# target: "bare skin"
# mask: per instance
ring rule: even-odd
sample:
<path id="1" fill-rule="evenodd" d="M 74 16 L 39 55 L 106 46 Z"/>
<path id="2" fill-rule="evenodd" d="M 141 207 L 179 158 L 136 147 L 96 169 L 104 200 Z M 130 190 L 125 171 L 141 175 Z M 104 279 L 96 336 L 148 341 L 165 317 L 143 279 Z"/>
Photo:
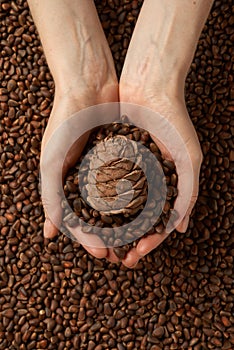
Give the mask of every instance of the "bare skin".
<path id="1" fill-rule="evenodd" d="M 199 37 L 213 2 L 212 0 L 180 0 L 176 1 L 164 0 L 145 0 L 135 28 L 127 54 L 120 81 L 120 101 L 129 102 L 145 106 L 162 115 L 173 124 L 187 146 L 193 166 L 192 172 L 194 177 L 193 190 L 185 217 L 178 218 L 177 222 L 182 221 L 174 227 L 181 232 L 185 232 L 188 226 L 189 218 L 197 198 L 199 183 L 199 175 L 202 158 L 202 154 L 198 138 L 185 106 L 184 93 L 185 80 L 192 61 Z M 170 234 L 166 232 L 162 234 L 157 234 L 141 239 L 137 246 L 129 252 L 124 262 L 126 266 L 131 267 L 137 264 L 138 260 L 159 245 Z M 176 164 L 179 178 L 178 185 L 180 194 L 191 175 L 188 164 L 176 158 L 176 154 L 181 154 L 177 144 L 169 145 L 162 145 L 155 139 L 165 156 L 172 157 L 169 151 L 173 146 L 175 156 L 173 157 Z M 175 206 L 180 213 L 187 193 L 178 196 Z"/>
<path id="2" fill-rule="evenodd" d="M 74 113 L 84 108 L 97 104 L 118 101 L 118 84 L 112 56 L 96 12 L 97 11 L 92 0 L 75 0 L 71 1 L 67 0 L 29 0 L 29 5 L 40 35 L 47 61 L 55 82 L 55 97 L 52 111 L 42 142 L 42 155 L 46 145 L 53 133 L 65 119 L 70 117 Z M 72 150 L 67 157 L 64 170 L 64 175 L 70 167 L 76 163 L 80 156 L 87 140 L 87 134 Z M 46 220 L 44 226 L 44 236 L 48 238 L 53 238 L 58 232 L 58 228 L 49 219 L 45 212 Z M 107 257 L 107 255 L 111 257 L 113 253 L 104 248 L 93 248 L 86 246 L 85 248 L 92 254 L 99 258 Z M 42 199 L 45 201 L 53 199 L 44 198 L 44 189 L 42 183 Z M 118 261 L 115 255 L 111 260 Z M 51 167 L 55 161 L 51 158 Z M 62 213 L 57 213 L 59 219 Z M 56 163 L 54 172 L 56 174 Z"/>
<path id="3" fill-rule="evenodd" d="M 184 99 L 184 82 L 195 51 L 198 39 L 213 2 L 212 0 L 181 0 L 175 1 L 145 0 L 129 47 L 119 85 L 117 80 L 112 57 L 92 0 L 28 0 L 30 8 L 39 32 L 48 64 L 55 82 L 55 94 L 54 105 L 42 143 L 42 155 L 45 146 L 55 129 L 75 112 L 92 105 L 108 102 L 129 102 L 148 107 L 159 113 L 172 122 L 188 147 L 193 166 L 194 184 L 194 189 L 186 215 L 176 229 L 182 232 L 186 230 L 190 214 L 197 197 L 200 166 L 202 158 L 201 151 L 197 136 L 186 110 Z M 168 236 L 166 232 L 162 235 L 153 235 L 148 238 L 142 238 L 136 247 L 129 252 L 123 262 L 128 268 L 136 265 L 139 259 L 155 248 Z M 87 134 L 70 153 L 66 161 L 64 173 L 77 161 L 87 140 Z M 95 256 L 101 258 L 105 257 L 113 262 L 119 261 L 111 249 L 92 248 L 85 246 L 87 250 Z M 44 227 L 44 237 L 53 237 L 59 232 L 47 217 Z M 177 168 L 179 175 L 185 173 L 190 176 L 186 165 L 174 159 L 177 163 Z M 156 141 L 165 155 L 172 156 L 166 147 Z M 183 202 L 183 197 L 177 199 L 178 208 Z"/>

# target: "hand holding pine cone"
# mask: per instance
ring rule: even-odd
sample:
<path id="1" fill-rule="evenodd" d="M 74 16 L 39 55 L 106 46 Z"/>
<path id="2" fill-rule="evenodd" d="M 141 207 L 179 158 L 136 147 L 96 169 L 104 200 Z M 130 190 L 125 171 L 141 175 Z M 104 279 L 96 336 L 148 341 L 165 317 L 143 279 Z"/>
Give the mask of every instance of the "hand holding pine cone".
<path id="1" fill-rule="evenodd" d="M 177 176 L 174 163 L 168 160 L 164 159 L 160 151 L 151 138 L 148 132 L 128 124 L 113 123 L 104 126 L 91 134 L 86 148 L 83 153 L 86 160 L 83 165 L 82 158 L 77 164 L 75 168 L 71 169 L 66 179 L 66 183 L 64 189 L 66 197 L 70 205 L 79 217 L 90 225 L 90 229 L 84 229 L 84 232 L 92 232 L 92 226 L 102 227 L 105 233 L 105 227 L 111 228 L 121 226 L 137 217 L 143 208 L 147 199 L 148 191 L 147 181 L 151 179 L 146 179 L 145 172 L 147 165 L 143 160 L 141 150 L 142 144 L 146 147 L 155 155 L 163 170 L 167 187 L 166 200 L 162 209 L 160 217 L 155 221 L 150 212 L 145 220 L 152 220 L 154 225 L 150 232 L 146 232 L 145 235 L 163 232 L 171 214 L 175 215 L 173 208 L 174 202 L 177 195 Z M 138 239 L 137 234 L 134 242 L 126 245 L 123 238 L 116 240 L 116 237 L 110 237 L 108 233 L 106 237 L 102 234 L 102 238 L 106 244 L 110 246 L 114 242 L 119 241 L 119 246 L 114 248 L 116 254 L 121 260 L 125 257 L 129 249 L 137 243 Z M 160 199 L 162 195 L 160 188 L 155 188 L 155 198 L 154 205 L 160 204 Z M 83 198 L 77 184 L 81 180 L 80 185 L 85 194 Z M 74 222 L 74 218 L 71 218 L 71 226 Z M 76 176 L 79 171 L 79 181 Z M 137 142 L 126 142 L 130 140 Z M 142 229 L 144 226 L 144 222 L 142 222 Z M 88 152 L 91 148 L 92 152 Z M 134 235 L 134 231 L 130 234 Z"/>

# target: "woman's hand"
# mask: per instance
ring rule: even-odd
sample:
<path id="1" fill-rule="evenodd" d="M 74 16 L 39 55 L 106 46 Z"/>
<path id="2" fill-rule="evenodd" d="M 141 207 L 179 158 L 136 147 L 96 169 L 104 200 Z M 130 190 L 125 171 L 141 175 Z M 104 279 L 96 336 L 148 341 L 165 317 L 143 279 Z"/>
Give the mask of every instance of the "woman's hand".
<path id="1" fill-rule="evenodd" d="M 99 104 L 118 101 L 118 84 L 112 56 L 98 17 L 95 6 L 92 0 L 29 0 L 29 5 L 40 36 L 47 61 L 55 82 L 55 97 L 52 112 L 42 141 L 41 164 L 41 174 L 42 196 L 44 207 L 58 208 L 52 212 L 53 220 L 46 213 L 46 220 L 44 226 L 44 237 L 54 237 L 58 232 L 62 215 L 62 211 L 57 204 L 61 197 L 57 193 L 62 179 L 58 176 L 62 171 L 63 179 L 69 168 L 73 166 L 79 158 L 89 135 L 87 133 L 75 143 L 70 150 L 61 169 L 61 160 L 57 150 L 50 141 L 56 131 L 60 128 L 60 138 L 65 137 L 65 131 L 61 125 L 74 114 L 88 107 Z M 82 235 L 81 230 L 77 228 L 77 234 L 84 239 L 88 239 L 86 247 L 89 252 L 100 258 L 107 257 L 114 261 L 118 261 L 111 250 L 104 248 L 94 248 L 101 245 L 100 239 L 94 235 Z M 76 126 L 79 128 L 79 119 Z M 47 194 L 54 193 L 53 197 Z M 49 183 L 52 188 L 47 188 Z"/>
<path id="2" fill-rule="evenodd" d="M 89 106 L 90 102 L 89 92 L 85 93 L 76 91 L 76 98 L 72 97 L 72 93 L 68 97 L 65 93 L 55 96 L 54 104 L 50 118 L 42 140 L 41 161 L 40 165 L 41 169 L 41 190 L 42 200 L 44 207 L 46 219 L 44 225 L 44 236 L 47 238 L 52 238 L 56 236 L 60 227 L 62 218 L 61 198 L 59 190 L 64 179 L 69 169 L 73 167 L 79 159 L 87 141 L 89 134 L 88 132 L 78 139 L 72 146 L 64 160 L 56 144 L 58 142 L 60 147 L 66 147 L 62 140 L 67 138 L 67 134 L 66 122 L 72 115 Z M 72 228 L 72 234 L 80 241 L 88 243 L 83 244 L 87 251 L 99 259 L 108 256 L 108 250 L 103 247 L 103 242 L 96 236 L 91 234 L 87 235 L 81 231 L 80 227 Z M 101 103 L 101 100 L 107 101 L 111 101 L 116 98 L 116 87 L 111 86 L 103 99 L 94 99 L 91 105 Z M 77 126 L 79 130 L 79 119 L 76 117 Z M 61 170 L 61 164 L 64 164 Z"/>
<path id="3" fill-rule="evenodd" d="M 126 112 L 128 109 L 128 104 L 122 104 L 122 112 L 130 116 L 130 121 L 134 124 L 139 125 L 143 128 L 149 131 L 158 130 L 157 135 L 151 133 L 151 136 L 160 149 L 164 157 L 175 162 L 178 178 L 178 195 L 173 208 L 178 212 L 178 217 L 171 228 L 167 228 L 163 233 L 159 234 L 155 233 L 145 238 L 141 238 L 136 247 L 129 251 L 125 259 L 122 261 L 124 265 L 131 267 L 135 265 L 139 259 L 147 254 L 161 243 L 175 227 L 179 232 L 185 232 L 187 228 L 191 212 L 197 198 L 199 183 L 199 175 L 202 158 L 201 148 L 193 125 L 189 117 L 184 103 L 172 97 L 166 96 L 152 97 L 152 95 L 146 96 L 142 90 L 139 94 L 134 93 L 130 96 L 122 97 L 122 102 L 134 103 L 130 107 L 131 112 Z M 146 106 L 147 117 L 144 110 L 141 106 Z M 163 127 L 159 127 L 163 124 Z"/>
<path id="4" fill-rule="evenodd" d="M 138 124 L 139 120 L 142 127 L 148 130 L 157 129 L 156 142 L 164 155 L 174 160 L 178 175 L 178 189 L 179 193 L 174 207 L 179 212 L 179 217 L 175 222 L 175 229 L 184 233 L 188 225 L 189 216 L 194 205 L 198 194 L 199 175 L 202 158 L 201 150 L 196 133 L 187 112 L 184 99 L 184 87 L 186 76 L 192 60 L 200 34 L 214 0 L 205 1 L 201 0 L 192 1 L 184 0 L 178 1 L 162 0 L 147 0 L 143 4 L 128 50 L 120 80 L 120 102 L 126 102 L 146 107 L 151 110 L 150 117 L 138 114 L 138 107 L 129 120 Z M 169 231 L 162 234 L 157 234 L 141 239 L 137 246 L 129 252 L 122 263 L 129 267 L 134 266 L 140 258 L 155 248 L 168 236 Z M 181 136 L 168 138 L 166 134 L 170 131 L 169 124 L 173 127 L 176 134 Z M 164 126 L 160 130 L 156 127 L 159 122 Z M 129 108 L 123 105 L 122 113 Z M 163 118 L 165 123 L 158 119 L 160 114 Z"/>

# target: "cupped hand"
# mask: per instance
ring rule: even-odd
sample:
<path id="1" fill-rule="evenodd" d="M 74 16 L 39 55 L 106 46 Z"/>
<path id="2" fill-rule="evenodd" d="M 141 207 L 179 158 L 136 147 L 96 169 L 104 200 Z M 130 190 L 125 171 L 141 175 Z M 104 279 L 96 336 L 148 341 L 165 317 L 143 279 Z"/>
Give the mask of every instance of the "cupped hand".
<path id="1" fill-rule="evenodd" d="M 159 123 L 162 126 L 153 137 L 164 155 L 174 160 L 178 175 L 178 189 L 179 193 L 174 207 L 180 214 L 174 225 L 179 232 L 185 232 L 188 225 L 190 213 L 195 203 L 198 193 L 199 175 L 202 158 L 202 154 L 198 139 L 185 105 L 184 94 L 185 80 L 194 55 L 199 37 L 213 2 L 193 1 L 170 1 L 150 0 L 143 3 L 128 49 L 120 79 L 120 101 L 143 106 L 150 109 L 156 113 L 153 119 L 152 114 L 141 123 L 149 131 Z M 170 230 L 166 230 L 163 234 L 157 234 L 141 239 L 136 248 L 131 250 L 123 262 L 126 266 L 133 266 L 143 256 L 159 245 L 168 235 Z M 178 137 L 170 131 L 168 121 L 174 128 Z M 135 120 L 144 118 L 139 115 L 136 109 Z M 160 119 L 159 114 L 164 118 L 165 123 Z"/>
<path id="2" fill-rule="evenodd" d="M 159 234 L 156 233 L 140 239 L 136 247 L 131 249 L 122 263 L 128 267 L 134 267 L 140 259 L 154 249 L 167 238 L 171 231 L 175 229 L 181 232 L 185 232 L 188 226 L 189 221 L 189 217 L 196 201 L 198 194 L 200 169 L 202 158 L 202 154 L 197 135 L 187 111 L 184 100 L 177 97 L 166 95 L 157 97 L 150 94 L 138 94 L 128 94 L 128 96 L 123 97 L 121 102 L 129 102 L 123 103 L 121 113 L 126 114 L 130 116 L 130 121 L 134 124 L 139 125 L 150 132 L 153 139 L 160 149 L 164 157 L 175 162 L 178 179 L 178 195 L 173 208 L 178 212 L 178 218 L 174 221 L 173 226 L 167 227 L 163 233 Z M 156 134 L 152 134 L 152 130 L 157 130 Z M 129 107 L 128 103 L 134 104 Z M 142 109 L 143 105 L 146 109 Z"/>
<path id="3" fill-rule="evenodd" d="M 30 9 L 39 32 L 47 62 L 54 79 L 56 89 L 53 109 L 43 139 L 42 145 L 41 164 L 42 196 L 44 208 L 48 207 L 57 208 L 46 214 L 46 221 L 44 227 L 44 233 L 46 237 L 52 237 L 56 235 L 60 226 L 61 210 L 57 205 L 59 200 L 58 189 L 66 172 L 78 159 L 86 142 L 88 135 L 84 135 L 70 150 L 65 159 L 65 163 L 61 166 L 61 155 L 58 150 L 60 139 L 55 138 L 53 143 L 49 142 L 59 130 L 59 136 L 66 144 L 66 138 L 69 138 L 69 130 L 65 128 L 60 128 L 63 123 L 74 114 L 88 107 L 99 104 L 118 101 L 118 84 L 113 59 L 93 1 L 66 1 L 62 0 L 46 1 L 39 1 L 29 0 Z M 89 248 L 89 251 L 98 257 L 111 256 L 106 249 L 96 251 Z M 95 241 L 96 237 L 92 236 L 94 241 L 92 246 L 96 246 Z M 79 120 L 76 127 L 80 128 Z M 52 199 L 48 193 L 53 193 Z M 54 217 L 51 223 L 50 217 Z"/>
<path id="4" fill-rule="evenodd" d="M 63 142 L 68 137 L 66 127 L 66 121 L 74 114 L 90 106 L 100 103 L 102 99 L 96 99 L 91 102 L 89 98 L 84 94 L 76 94 L 74 98 L 72 94 L 59 94 L 55 95 L 54 104 L 50 118 L 42 140 L 41 160 L 40 164 L 41 172 L 41 194 L 45 213 L 44 234 L 45 238 L 54 238 L 58 233 L 62 219 L 62 206 L 57 204 L 62 202 L 60 192 L 62 183 L 69 169 L 75 165 L 81 155 L 89 136 L 89 131 L 82 135 L 72 146 L 64 159 L 57 146 Z M 66 228 L 76 237 L 79 242 L 82 241 L 82 244 L 87 251 L 98 258 L 102 258 L 107 257 L 114 262 L 118 261 L 111 250 L 103 247 L 103 242 L 97 235 L 91 234 L 88 235 L 83 233 L 80 227 L 70 228 Z M 105 97 L 105 101 L 110 100 L 115 100 L 115 89 L 111 88 Z M 79 120 L 77 120 L 77 128 L 79 128 Z M 61 163 L 63 165 L 61 170 Z"/>

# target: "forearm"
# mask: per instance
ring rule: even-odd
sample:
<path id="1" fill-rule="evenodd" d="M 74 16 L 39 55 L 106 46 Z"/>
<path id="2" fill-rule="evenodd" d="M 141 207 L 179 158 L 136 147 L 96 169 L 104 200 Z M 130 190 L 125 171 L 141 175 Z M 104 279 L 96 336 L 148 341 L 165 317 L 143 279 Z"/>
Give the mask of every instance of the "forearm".
<path id="1" fill-rule="evenodd" d="M 151 80 L 156 84 L 162 87 L 171 83 L 182 85 L 184 81 L 191 63 L 197 44 L 199 37 L 214 0 L 145 0 L 134 31 L 125 63 L 123 74 L 123 80 L 126 78 L 133 83 L 139 81 L 143 84 L 142 79 L 147 78 L 146 84 L 149 85 Z"/>
<path id="2" fill-rule="evenodd" d="M 80 87 L 83 83 L 88 88 L 90 83 L 96 82 L 96 88 L 98 89 L 116 79 L 112 57 L 101 26 L 94 4 L 92 0 L 28 0 L 29 5 L 40 36 L 49 67 L 57 86 L 76 84 L 76 77 Z"/>

